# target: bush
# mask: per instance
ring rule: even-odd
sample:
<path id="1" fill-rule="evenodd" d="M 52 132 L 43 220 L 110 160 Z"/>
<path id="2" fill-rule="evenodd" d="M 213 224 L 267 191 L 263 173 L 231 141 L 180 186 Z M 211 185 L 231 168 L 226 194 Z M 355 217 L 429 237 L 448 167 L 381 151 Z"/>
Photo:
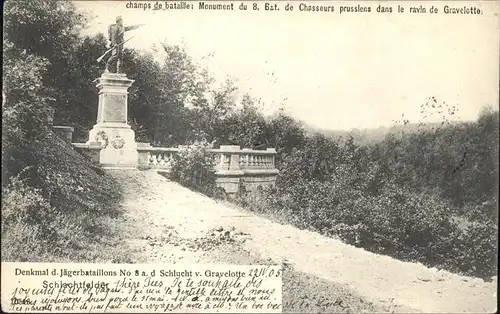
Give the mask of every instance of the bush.
<path id="1" fill-rule="evenodd" d="M 4 72 L 2 76 L 4 84 L 2 88 L 3 95 L 2 118 L 2 123 L 4 127 L 2 131 L 2 151 L 12 149 L 19 145 L 38 139 L 46 135 L 48 131 L 47 124 L 49 97 L 44 96 L 46 89 L 42 84 L 42 75 L 46 70 L 47 60 L 43 58 L 28 54 L 24 51 L 20 52 L 11 43 L 4 39 Z"/>
<path id="2" fill-rule="evenodd" d="M 447 268 L 456 269 L 466 274 L 476 276 L 494 276 L 497 272 L 498 232 L 497 217 L 493 216 L 481 206 L 469 206 L 464 209 L 465 214 L 457 219 L 453 220 L 453 228 L 449 235 L 443 236 L 434 248 L 442 261 L 443 267 Z"/>
<path id="3" fill-rule="evenodd" d="M 428 251 L 429 244 L 435 242 L 440 234 L 450 232 L 450 213 L 448 204 L 437 197 L 427 194 L 418 194 L 396 186 L 387 186 L 380 195 L 372 199 L 368 199 L 364 223 L 369 226 L 370 233 L 382 241 L 378 243 L 366 239 L 365 246 L 380 245 L 385 251 L 393 252 L 403 258 L 410 258 L 414 260 L 428 259 L 432 253 Z"/>
<path id="4" fill-rule="evenodd" d="M 457 253 L 461 253 L 457 256 L 453 256 L 457 261 L 460 266 L 460 269 L 470 275 L 479 276 L 492 276 L 497 273 L 498 235 L 498 225 L 489 220 L 475 221 L 465 230 L 464 234 L 454 241 L 455 243 L 454 247 L 460 248 Z"/>
<path id="5" fill-rule="evenodd" d="M 496 271 L 494 260 L 498 230 L 496 223 L 498 219 L 496 186 L 498 174 L 498 112 L 484 110 L 476 122 L 442 126 L 435 129 L 420 126 L 418 130 L 388 135 L 382 142 L 360 146 L 350 138 L 345 141 L 335 140 L 316 134 L 309 136 L 303 145 L 283 157 L 275 191 L 268 196 L 259 194 L 260 202 L 250 201 L 239 201 L 273 216 L 278 216 L 298 227 L 317 231 L 325 235 L 338 237 L 345 242 L 379 253 L 387 254 L 399 259 L 419 262 L 470 275 L 489 276 Z M 454 220 L 460 215 L 461 224 Z M 245 196 L 254 199 L 258 196 Z"/>
<path id="6" fill-rule="evenodd" d="M 270 188 L 240 196 L 238 203 L 255 211 L 283 220 L 300 228 L 316 231 L 324 235 L 337 237 L 347 243 L 378 253 L 386 254 L 401 260 L 420 262 L 430 267 L 437 267 L 464 274 L 485 277 L 493 275 L 496 271 L 495 266 L 497 227 L 494 219 L 481 209 L 469 210 L 469 217 L 474 217 L 465 229 L 460 227 L 451 217 L 457 210 L 440 196 L 427 193 L 416 193 L 396 185 L 388 184 L 375 196 L 366 191 L 361 187 L 356 188 L 341 182 L 326 182 L 298 180 L 295 184 L 287 187 Z"/>
<path id="7" fill-rule="evenodd" d="M 85 213 L 74 214 L 62 212 L 53 206 L 42 196 L 41 191 L 27 185 L 25 181 L 17 177 L 11 179 L 11 184 L 3 189 L 2 214 L 2 260 L 7 261 L 35 262 L 40 261 L 48 262 L 57 257 L 67 256 L 75 244 L 80 241 L 85 232 L 85 225 L 91 217 L 85 217 Z"/>
<path id="8" fill-rule="evenodd" d="M 51 133 L 48 137 L 17 147 L 4 153 L 7 161 L 1 169 L 17 175 L 4 178 L 2 185 L 2 261 L 16 261 L 39 262 L 94 261 L 103 257 L 103 245 L 98 244 L 112 237 L 107 222 L 120 216 L 118 205 L 121 199 L 121 190 L 114 180 L 106 174 L 98 175 L 90 163 L 63 140 Z M 114 250 L 106 250 L 106 254 Z"/>
<path id="9" fill-rule="evenodd" d="M 26 186 L 24 182 L 17 176 L 11 180 L 11 184 L 2 189 L 2 258 L 9 260 L 31 260 L 28 255 L 44 255 L 47 248 L 43 243 L 38 243 L 34 245 L 34 241 L 38 242 L 42 239 L 54 238 L 54 230 L 48 227 L 50 222 L 45 218 L 52 210 L 47 202 L 43 198 L 37 190 Z"/>
<path id="10" fill-rule="evenodd" d="M 216 178 L 214 164 L 215 163 L 213 154 L 208 149 L 211 147 L 204 142 L 197 142 L 197 143 L 181 149 L 174 159 L 169 177 L 186 187 L 199 191 L 210 196 L 214 195 L 217 189 L 216 182 Z"/>

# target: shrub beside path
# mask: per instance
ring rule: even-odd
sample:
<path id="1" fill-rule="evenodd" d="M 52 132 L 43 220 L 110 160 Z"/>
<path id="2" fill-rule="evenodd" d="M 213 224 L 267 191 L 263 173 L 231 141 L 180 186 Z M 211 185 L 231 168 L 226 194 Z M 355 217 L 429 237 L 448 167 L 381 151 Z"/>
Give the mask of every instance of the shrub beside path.
<path id="1" fill-rule="evenodd" d="M 390 257 L 376 254 L 309 231 L 273 222 L 228 203 L 214 200 L 172 182 L 154 171 L 120 170 L 109 171 L 123 185 L 125 198 L 121 206 L 125 214 L 125 221 L 116 228 L 122 228 L 122 239 L 131 249 L 131 262 L 146 263 L 232 263 L 236 264 L 273 263 L 284 263 L 289 271 L 284 272 L 283 300 L 284 312 L 376 312 L 491 313 L 496 312 L 497 282 L 485 282 L 481 279 L 463 276 L 428 268 L 418 263 L 401 262 Z M 293 302 L 300 298 L 307 301 L 298 305 Z"/>

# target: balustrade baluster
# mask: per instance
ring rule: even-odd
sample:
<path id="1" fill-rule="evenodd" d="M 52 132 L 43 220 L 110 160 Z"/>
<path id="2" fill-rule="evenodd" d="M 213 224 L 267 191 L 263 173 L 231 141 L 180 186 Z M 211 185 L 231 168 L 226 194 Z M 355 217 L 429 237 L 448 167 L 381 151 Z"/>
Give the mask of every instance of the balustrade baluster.
<path id="1" fill-rule="evenodd" d="M 225 154 L 223 153 L 220 154 L 221 162 L 220 160 L 221 168 L 221 169 L 226 170 L 228 169 L 227 164 L 227 160 L 226 160 L 227 158 Z"/>
<path id="2" fill-rule="evenodd" d="M 244 159 L 244 163 L 243 164 L 244 168 L 248 168 L 249 166 L 249 155 L 247 154 L 245 154 L 243 158 Z"/>
<path id="3" fill-rule="evenodd" d="M 240 155 L 239 163 L 240 169 L 244 169 L 245 167 L 245 155 Z"/>
<path id="4" fill-rule="evenodd" d="M 221 168 L 221 159 L 219 154 L 215 153 L 213 156 L 213 161 L 216 168 L 219 169 Z"/>
<path id="5" fill-rule="evenodd" d="M 171 152 L 165 152 L 164 155 L 164 164 L 165 166 L 169 166 L 171 161 Z"/>
<path id="6" fill-rule="evenodd" d="M 224 162 L 225 164 L 225 159 L 223 154 L 221 152 L 218 156 L 219 160 L 219 165 L 220 169 L 224 169 L 225 165 Z"/>

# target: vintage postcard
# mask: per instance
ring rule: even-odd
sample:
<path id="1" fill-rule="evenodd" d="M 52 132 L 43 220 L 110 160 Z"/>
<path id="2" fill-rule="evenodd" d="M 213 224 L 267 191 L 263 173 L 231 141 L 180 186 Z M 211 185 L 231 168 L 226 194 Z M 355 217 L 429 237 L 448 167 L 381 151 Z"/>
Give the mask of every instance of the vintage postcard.
<path id="1" fill-rule="evenodd" d="M 1 308 L 9 313 L 201 313 L 492 313 L 497 311 L 499 79 L 499 1 L 148 1 L 110 1 L 8 0 L 3 11 Z"/>

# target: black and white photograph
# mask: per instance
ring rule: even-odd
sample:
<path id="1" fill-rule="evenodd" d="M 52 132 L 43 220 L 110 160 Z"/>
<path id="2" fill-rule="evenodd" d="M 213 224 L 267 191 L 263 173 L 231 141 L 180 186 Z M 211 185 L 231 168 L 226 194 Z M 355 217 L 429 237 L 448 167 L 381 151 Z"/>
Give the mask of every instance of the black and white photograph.
<path id="1" fill-rule="evenodd" d="M 500 1 L 305 1 L 8 0 L 3 3 L 1 278 L 1 311 L 15 313 L 167 313 L 493 313 L 497 312 L 499 148 Z"/>

